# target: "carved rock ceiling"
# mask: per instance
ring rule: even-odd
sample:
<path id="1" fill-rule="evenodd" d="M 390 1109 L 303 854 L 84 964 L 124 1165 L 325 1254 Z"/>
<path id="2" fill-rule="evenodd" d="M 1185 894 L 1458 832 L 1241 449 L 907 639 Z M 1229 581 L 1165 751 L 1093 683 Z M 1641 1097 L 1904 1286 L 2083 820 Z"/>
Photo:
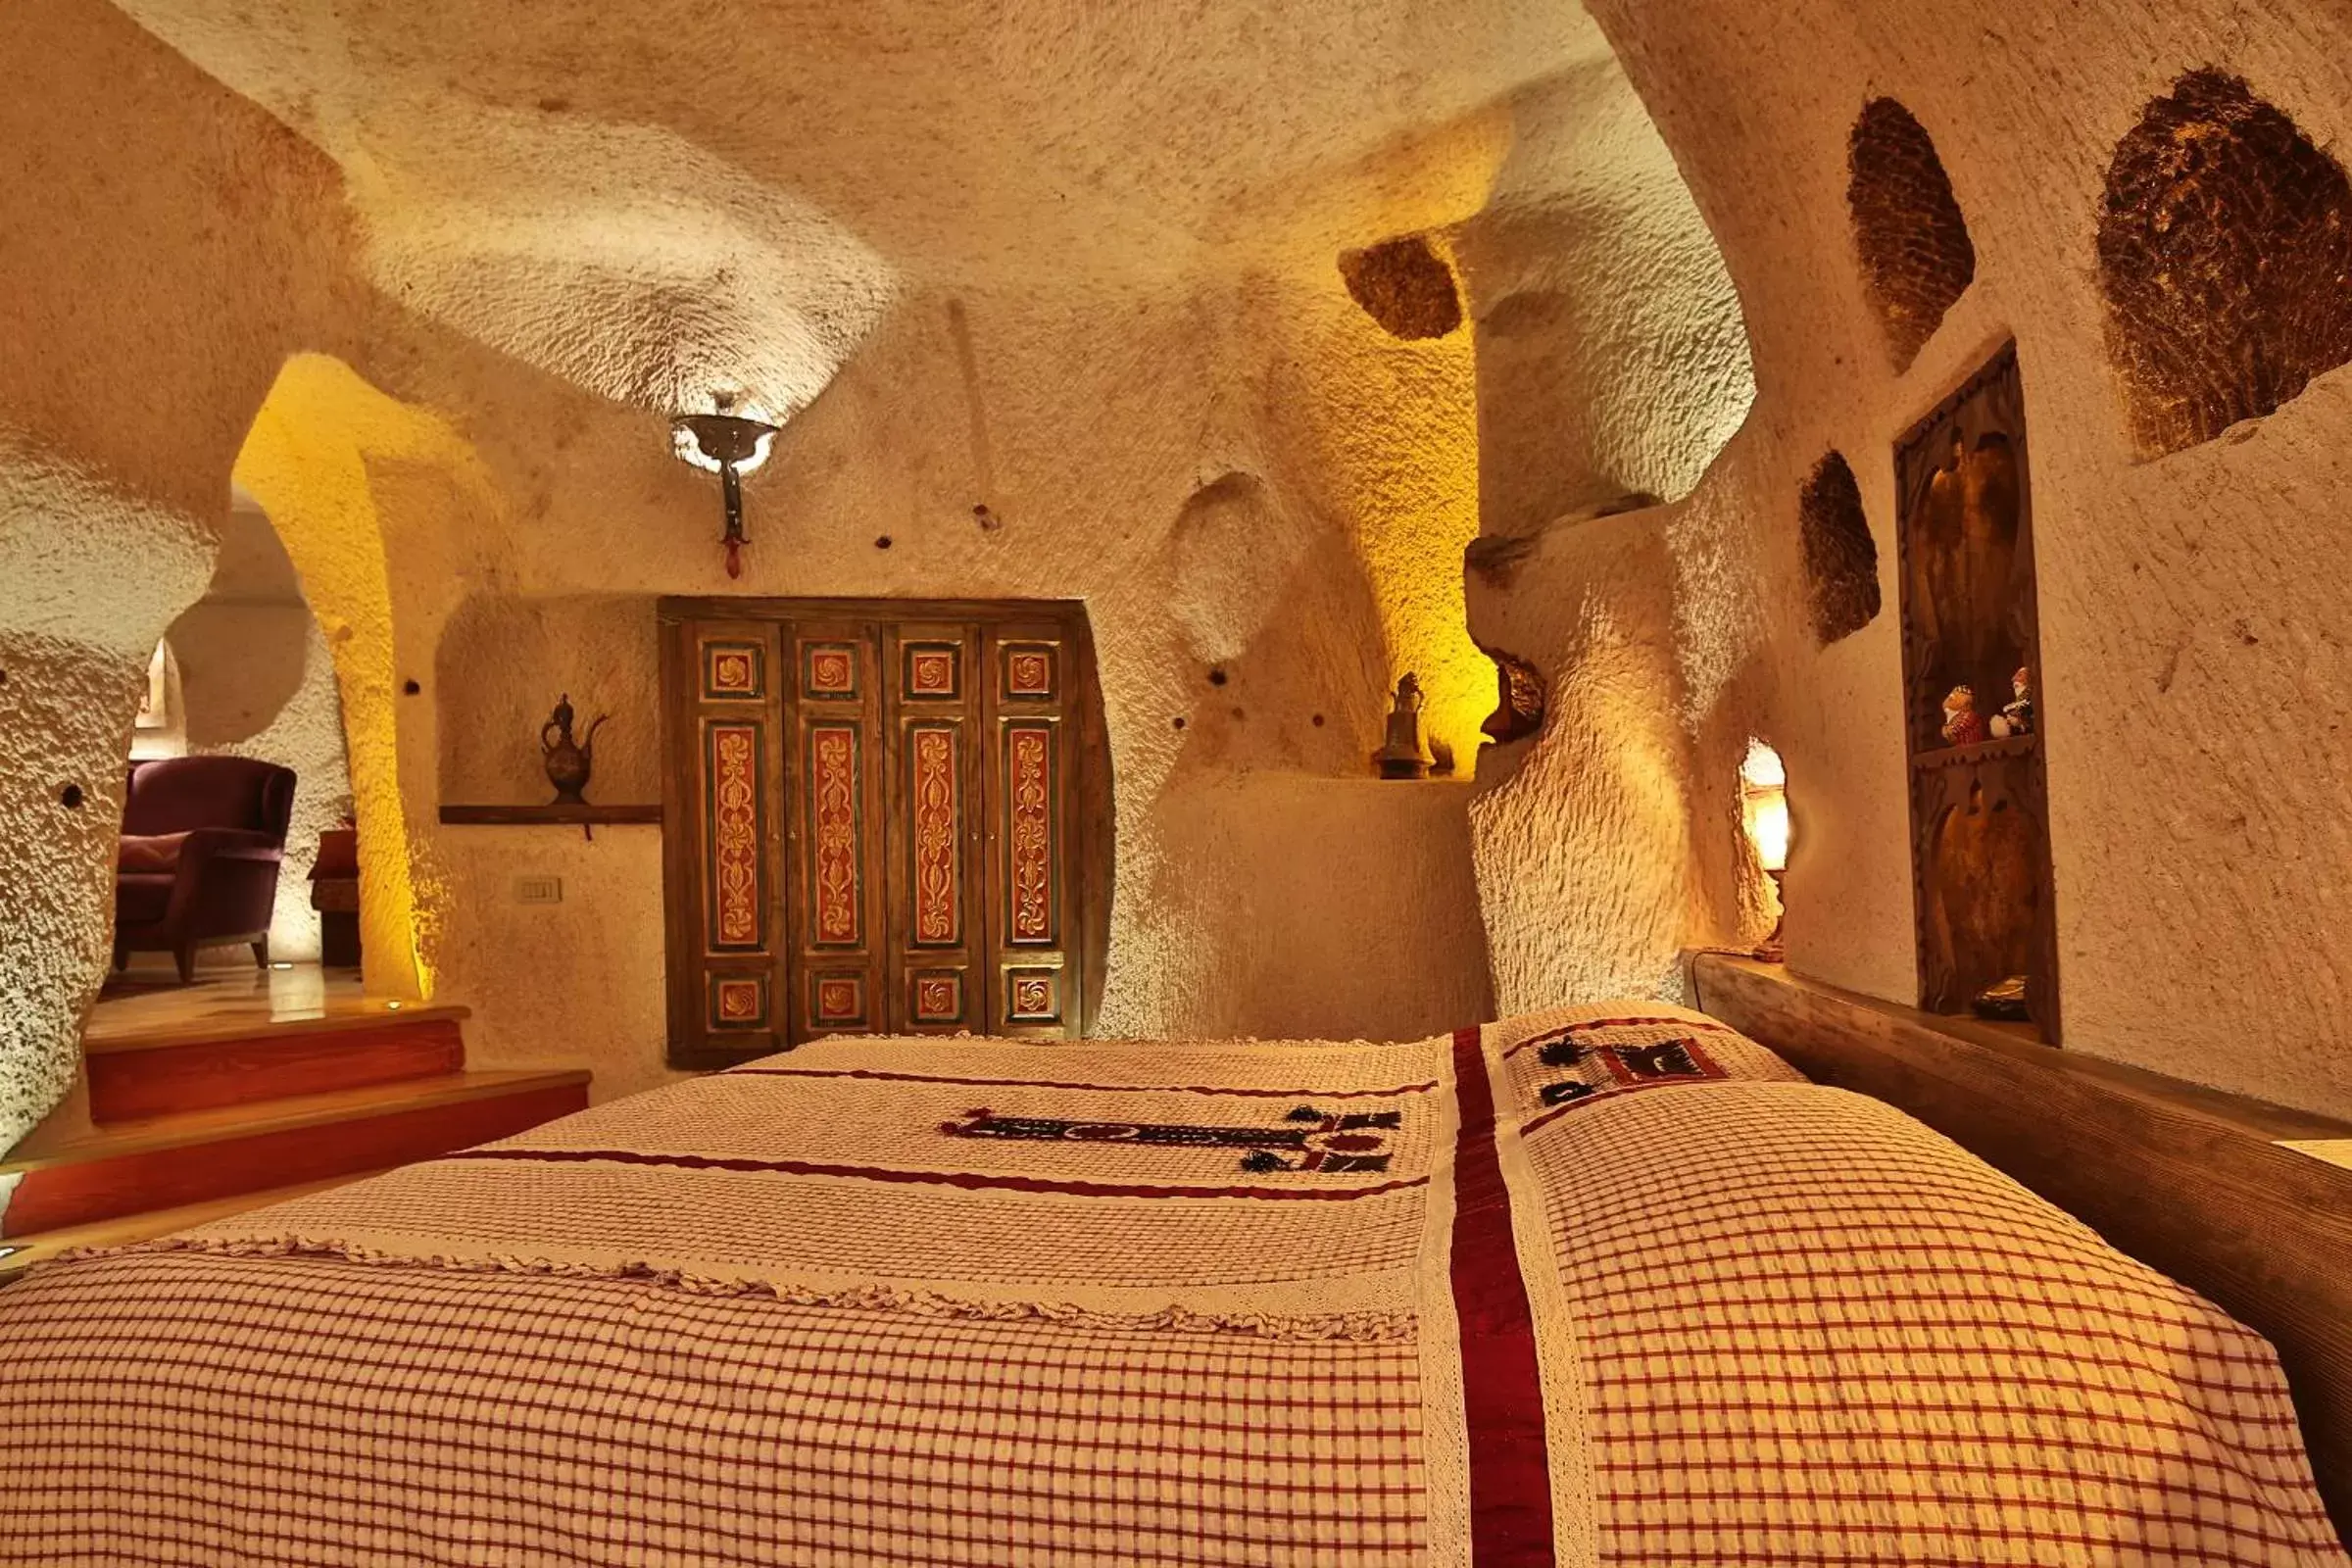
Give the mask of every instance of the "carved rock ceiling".
<path id="1" fill-rule="evenodd" d="M 1045 289 L 1188 287 L 1202 274 L 1280 265 L 1467 215 L 1458 183 L 1419 177 L 1425 143 L 1487 113 L 1523 84 L 1607 56 L 1597 31 L 1574 5 L 1517 0 L 1430 0 L 1369 8 L 1348 0 L 1250 0 L 1213 5 L 884 0 L 714 8 L 641 0 L 560 0 L 523 10 L 461 0 L 122 0 L 122 9 L 206 70 L 285 121 L 339 162 L 368 230 L 375 279 L 413 308 L 613 397 L 656 405 L 695 367 L 671 365 L 657 345 L 754 337 L 765 359 L 744 378 L 791 404 L 811 398 L 897 291 L 913 283 L 992 280 Z"/>

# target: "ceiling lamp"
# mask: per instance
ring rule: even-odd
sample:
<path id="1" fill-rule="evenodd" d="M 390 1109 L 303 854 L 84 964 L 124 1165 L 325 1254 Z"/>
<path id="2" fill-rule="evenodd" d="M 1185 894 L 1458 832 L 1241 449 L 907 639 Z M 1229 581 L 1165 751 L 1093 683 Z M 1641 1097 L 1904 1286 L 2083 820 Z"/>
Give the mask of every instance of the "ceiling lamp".
<path id="1" fill-rule="evenodd" d="M 728 576 L 740 577 L 740 552 L 748 542 L 743 529 L 740 477 L 763 464 L 779 426 L 760 419 L 726 412 L 722 401 L 720 413 L 682 416 L 673 422 L 674 449 L 682 461 L 717 471 L 721 477 L 725 523 L 723 539 Z"/>

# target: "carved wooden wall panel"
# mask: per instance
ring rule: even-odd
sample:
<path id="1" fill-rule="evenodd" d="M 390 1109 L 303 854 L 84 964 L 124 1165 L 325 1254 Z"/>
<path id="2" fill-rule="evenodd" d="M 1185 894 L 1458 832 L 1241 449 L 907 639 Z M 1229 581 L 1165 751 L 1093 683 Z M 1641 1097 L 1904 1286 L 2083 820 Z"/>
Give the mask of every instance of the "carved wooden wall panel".
<path id="1" fill-rule="evenodd" d="M 1083 1032 L 1100 991 L 1107 935 L 1109 834 L 1107 751 L 1084 611 L 1073 605 L 741 600 L 663 602 L 664 726 L 671 820 L 684 826 L 667 842 L 672 1061 L 695 1066 L 744 1058 L 825 1034 L 964 1032 L 1069 1039 Z"/>
<path id="2" fill-rule="evenodd" d="M 808 618 L 787 622 L 781 630 L 793 650 L 798 679 L 787 708 L 795 750 L 785 761 L 788 825 L 785 867 L 796 1000 L 788 1037 L 795 1041 L 831 1033 L 866 1033 L 886 1027 L 881 900 L 877 870 L 882 860 L 881 825 L 878 821 L 880 669 L 868 625 L 856 619 Z"/>
<path id="3" fill-rule="evenodd" d="M 986 932 L 979 911 L 981 759 L 977 742 L 980 660 L 977 628 L 955 621 L 908 621 L 884 628 L 885 648 L 895 683 L 890 708 L 891 776 L 895 782 L 891 874 L 891 1029 L 898 1033 L 984 1032 Z"/>
<path id="4" fill-rule="evenodd" d="M 988 864 L 997 969 L 992 990 L 992 1032 L 1019 1035 L 1062 1035 L 1075 1008 L 1078 959 L 1064 940 L 1069 907 L 1077 896 L 1068 848 L 1076 830 L 1069 779 L 1075 765 L 1064 706 L 1071 654 L 1061 627 L 1048 621 L 992 626 L 986 634 L 995 759 L 989 774 L 992 853 Z"/>
<path id="5" fill-rule="evenodd" d="M 2055 924 L 2044 760 L 2036 598 L 2023 389 L 2013 348 L 2005 350 L 1905 436 L 1896 453 L 1907 749 L 1909 757 L 1916 919 L 1922 1008 L 1946 1013 L 1968 1012 L 1987 989 L 2023 976 L 2031 1021 L 2051 1044 L 2059 1040 Z"/>
<path id="6" fill-rule="evenodd" d="M 667 804 L 664 852 L 668 880 L 683 893 L 669 901 L 667 930 L 670 969 L 669 1023 L 671 1038 L 731 1054 L 756 1055 L 778 1049 L 786 1040 L 783 935 L 786 925 L 777 860 L 783 800 L 777 762 L 783 711 L 777 627 L 757 621 L 710 619 L 691 626 L 664 625 L 662 670 Z"/>

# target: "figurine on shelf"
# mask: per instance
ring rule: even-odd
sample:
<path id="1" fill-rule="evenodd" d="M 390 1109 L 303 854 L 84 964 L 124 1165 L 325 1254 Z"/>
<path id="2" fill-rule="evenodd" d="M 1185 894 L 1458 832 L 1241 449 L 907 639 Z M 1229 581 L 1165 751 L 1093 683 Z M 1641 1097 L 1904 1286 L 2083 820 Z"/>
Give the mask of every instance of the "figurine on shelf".
<path id="1" fill-rule="evenodd" d="M 548 778 L 557 790 L 556 805 L 585 805 L 583 791 L 591 775 L 594 735 L 610 715 L 600 715 L 589 725 L 583 737 L 575 742 L 572 730 L 574 711 L 564 693 L 541 732 L 544 765 Z"/>
<path id="2" fill-rule="evenodd" d="M 1980 1017 L 2004 1021 L 2031 1022 L 2033 1017 L 2029 1002 L 2029 979 L 2018 974 L 1986 988 L 1972 1000 L 1972 1008 Z"/>
<path id="3" fill-rule="evenodd" d="M 1963 684 L 1953 688 L 1942 703 L 1944 718 L 1940 733 L 1946 743 L 1956 746 L 1976 745 L 1985 741 L 1986 733 L 1984 718 L 1976 711 L 1973 687 Z"/>
<path id="4" fill-rule="evenodd" d="M 1992 737 L 1998 739 L 2034 734 L 2034 708 L 2028 667 L 2021 667 L 2014 672 L 2012 683 L 2014 700 L 1989 720 L 1989 730 Z"/>
<path id="5" fill-rule="evenodd" d="M 1424 701 L 1415 672 L 1408 671 L 1398 680 L 1392 710 L 1388 717 L 1385 743 L 1375 756 L 1381 778 L 1420 779 L 1429 775 L 1430 760 L 1422 745 L 1420 713 Z"/>

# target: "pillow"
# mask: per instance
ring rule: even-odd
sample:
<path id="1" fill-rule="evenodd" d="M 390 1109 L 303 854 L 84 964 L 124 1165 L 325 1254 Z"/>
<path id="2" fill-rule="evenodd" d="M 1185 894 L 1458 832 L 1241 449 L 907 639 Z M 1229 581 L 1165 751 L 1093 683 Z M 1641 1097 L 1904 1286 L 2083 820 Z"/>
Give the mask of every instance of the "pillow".
<path id="1" fill-rule="evenodd" d="M 137 874 L 170 873 L 176 871 L 183 845 L 190 835 L 184 832 L 157 835 L 121 835 L 118 861 L 119 871 Z"/>
<path id="2" fill-rule="evenodd" d="M 1644 1000 L 1626 1000 L 1552 1008 L 1517 1015 L 1482 1026 L 1484 1044 L 1502 1058 L 1512 1093 L 1530 1106 L 1563 1106 L 1633 1090 L 1725 1081 L 1804 1082 L 1803 1076 L 1767 1048 L 1706 1014 L 1670 1004 Z"/>

